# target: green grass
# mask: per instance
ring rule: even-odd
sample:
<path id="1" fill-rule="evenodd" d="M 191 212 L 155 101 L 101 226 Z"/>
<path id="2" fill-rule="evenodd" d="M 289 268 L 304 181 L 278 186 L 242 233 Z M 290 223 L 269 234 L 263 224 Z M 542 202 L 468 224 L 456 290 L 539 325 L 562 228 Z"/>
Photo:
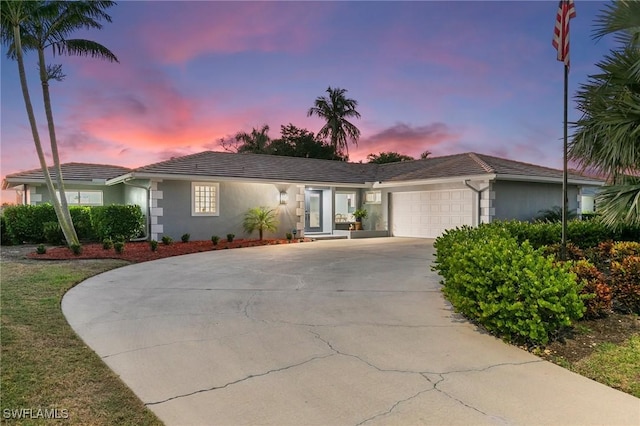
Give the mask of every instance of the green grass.
<path id="1" fill-rule="evenodd" d="M 34 414 L 40 409 L 57 409 L 68 414 L 68 419 L 64 423 L 94 425 L 149 425 L 162 424 L 104 363 L 91 349 L 84 344 L 67 323 L 60 308 L 61 299 L 67 290 L 88 277 L 127 264 L 116 260 L 91 261 L 24 263 L 2 262 L 0 302 L 1 312 L 1 343 L 0 374 L 2 394 L 0 405 L 0 416 L 5 417 L 8 410 L 32 409 Z M 42 424 L 50 421 L 40 419 L 15 421 L 11 424 Z"/>
<path id="2" fill-rule="evenodd" d="M 640 335 L 631 336 L 625 343 L 618 345 L 607 343 L 601 344 L 592 355 L 573 364 L 571 369 L 579 374 L 640 398 Z"/>

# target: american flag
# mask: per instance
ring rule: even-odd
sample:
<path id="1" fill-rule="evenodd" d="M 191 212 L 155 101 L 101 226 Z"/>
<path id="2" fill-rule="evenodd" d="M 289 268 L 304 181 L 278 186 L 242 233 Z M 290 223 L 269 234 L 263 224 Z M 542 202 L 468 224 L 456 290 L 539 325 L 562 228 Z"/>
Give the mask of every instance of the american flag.
<path id="1" fill-rule="evenodd" d="M 575 6 L 573 0 L 560 0 L 557 14 L 553 40 L 552 43 L 553 47 L 557 50 L 557 61 L 563 61 L 568 68 L 570 63 L 569 58 L 569 21 L 576 16 Z"/>

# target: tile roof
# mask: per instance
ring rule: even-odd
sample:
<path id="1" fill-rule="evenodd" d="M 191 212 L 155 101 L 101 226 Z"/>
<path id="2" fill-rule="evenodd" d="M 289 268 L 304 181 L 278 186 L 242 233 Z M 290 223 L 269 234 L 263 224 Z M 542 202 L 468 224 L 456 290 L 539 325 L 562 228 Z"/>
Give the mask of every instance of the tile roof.
<path id="1" fill-rule="evenodd" d="M 133 170 L 133 175 L 145 173 L 216 177 L 292 181 L 303 182 L 363 184 L 374 179 L 370 165 L 366 164 L 349 163 L 340 161 L 246 153 L 242 154 L 208 151 L 176 158 L 142 167 Z"/>
<path id="2" fill-rule="evenodd" d="M 109 165 L 98 164 L 80 163 L 73 162 L 61 164 L 62 174 L 66 181 L 91 181 L 94 179 L 111 179 L 129 172 L 131 169 L 124 167 Z M 22 179 L 33 180 L 44 180 L 44 176 L 40 168 L 7 175 L 6 180 L 18 180 Z M 58 176 L 53 166 L 49 168 L 49 172 L 53 180 Z"/>
<path id="3" fill-rule="evenodd" d="M 466 176 L 491 175 L 515 177 L 561 180 L 563 171 L 546 167 L 475 153 L 467 153 L 386 164 L 350 163 L 338 161 L 256 154 L 239 154 L 223 152 L 205 151 L 200 153 L 179 157 L 134 169 L 116 166 L 79 163 L 67 163 L 62 165 L 64 178 L 68 181 L 90 181 L 94 179 L 112 179 L 129 173 L 140 176 L 149 174 L 221 178 L 231 178 L 254 180 L 303 182 L 334 184 L 364 184 L 368 182 L 405 182 Z M 41 169 L 35 169 L 6 176 L 6 181 L 35 180 L 43 180 Z M 569 179 L 598 184 L 603 181 L 569 172 Z M 50 172 L 55 180 L 55 173 L 51 167 Z"/>

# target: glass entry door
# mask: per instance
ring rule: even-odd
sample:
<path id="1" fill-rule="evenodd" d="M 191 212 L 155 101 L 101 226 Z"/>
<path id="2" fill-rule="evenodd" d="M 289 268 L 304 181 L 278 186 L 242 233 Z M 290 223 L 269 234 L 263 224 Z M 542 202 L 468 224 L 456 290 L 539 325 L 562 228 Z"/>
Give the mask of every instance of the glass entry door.
<path id="1" fill-rule="evenodd" d="M 322 232 L 322 190 L 305 190 L 305 232 Z"/>

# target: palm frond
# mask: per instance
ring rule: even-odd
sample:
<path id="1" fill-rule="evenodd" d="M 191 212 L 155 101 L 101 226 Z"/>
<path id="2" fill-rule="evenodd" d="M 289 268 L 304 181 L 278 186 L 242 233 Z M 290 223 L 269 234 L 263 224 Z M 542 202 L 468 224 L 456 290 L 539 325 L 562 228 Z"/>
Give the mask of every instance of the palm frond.
<path id="1" fill-rule="evenodd" d="M 597 195 L 596 200 L 598 211 L 604 224 L 613 228 L 616 228 L 622 225 L 640 226 L 640 184 L 636 179 L 636 182 L 624 185 L 608 186 L 603 188 L 603 190 Z"/>
<path id="2" fill-rule="evenodd" d="M 65 40 L 51 44 L 54 54 L 74 56 L 82 56 L 103 59 L 112 62 L 119 62 L 115 54 L 101 44 L 90 40 L 76 39 Z"/>

